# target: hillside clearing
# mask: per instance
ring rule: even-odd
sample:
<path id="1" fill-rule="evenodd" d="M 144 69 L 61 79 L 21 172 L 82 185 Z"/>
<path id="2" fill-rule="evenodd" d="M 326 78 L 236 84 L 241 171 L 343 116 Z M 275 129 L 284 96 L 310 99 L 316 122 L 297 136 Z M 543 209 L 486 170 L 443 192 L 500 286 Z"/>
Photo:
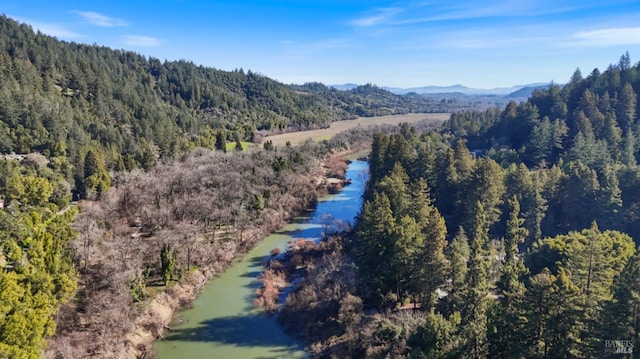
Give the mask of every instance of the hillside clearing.
<path id="1" fill-rule="evenodd" d="M 293 145 L 301 143 L 310 138 L 316 141 L 320 141 L 324 139 L 328 139 L 338 133 L 355 127 L 373 125 L 397 125 L 405 122 L 410 124 L 425 120 L 431 120 L 435 122 L 441 122 L 449 119 L 451 113 L 420 113 L 416 114 L 393 115 L 373 117 L 361 117 L 355 120 L 348 120 L 332 122 L 329 128 L 323 129 L 295 132 L 274 135 L 265 137 L 264 140 L 271 140 L 276 147 L 285 146 L 286 142 L 290 141 Z"/>

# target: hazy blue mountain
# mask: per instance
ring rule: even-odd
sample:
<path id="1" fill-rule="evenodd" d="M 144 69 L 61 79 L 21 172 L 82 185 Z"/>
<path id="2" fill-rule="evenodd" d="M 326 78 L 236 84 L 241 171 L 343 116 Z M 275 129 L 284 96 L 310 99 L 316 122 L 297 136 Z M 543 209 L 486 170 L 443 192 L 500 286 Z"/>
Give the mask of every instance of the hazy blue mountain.
<path id="1" fill-rule="evenodd" d="M 343 84 L 339 84 L 331 85 L 328 86 L 338 90 L 345 91 L 353 89 L 359 86 L 358 84 L 352 83 L 347 83 Z"/>
<path id="2" fill-rule="evenodd" d="M 517 85 L 510 87 L 504 87 L 487 89 L 479 88 L 473 88 L 458 84 L 450 86 L 427 86 L 407 88 L 403 88 L 383 87 L 391 92 L 398 94 L 404 94 L 412 92 L 420 94 L 430 94 L 453 93 L 460 93 L 468 95 L 508 95 L 521 89 L 531 87 L 535 88 L 547 85 L 547 83 L 533 83 L 531 84 Z"/>
<path id="3" fill-rule="evenodd" d="M 535 90 L 542 89 L 547 89 L 549 86 L 549 84 L 537 85 L 538 84 L 531 86 L 532 85 L 527 86 L 506 95 L 505 98 L 509 99 L 524 98 L 529 98 Z"/>

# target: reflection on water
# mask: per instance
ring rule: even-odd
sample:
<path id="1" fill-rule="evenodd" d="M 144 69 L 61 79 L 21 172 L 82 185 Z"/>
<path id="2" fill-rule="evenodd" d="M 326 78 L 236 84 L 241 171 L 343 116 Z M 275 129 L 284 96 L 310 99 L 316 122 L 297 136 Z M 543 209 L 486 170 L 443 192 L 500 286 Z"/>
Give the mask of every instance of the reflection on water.
<path id="1" fill-rule="evenodd" d="M 339 193 L 319 202 L 316 210 L 310 216 L 298 218 L 267 238 L 218 277 L 209 282 L 194 303 L 192 308 L 180 313 L 183 322 L 172 327 L 172 331 L 165 334 L 165 339 L 155 343 L 154 348 L 158 358 L 216 358 L 259 359 L 304 358 L 305 354 L 297 341 L 285 334 L 277 323 L 253 306 L 254 294 L 259 285 L 256 278 L 261 272 L 264 259 L 274 247 L 285 249 L 288 242 L 300 238 L 319 240 L 328 225 L 329 231 L 336 220 L 351 224 L 361 207 L 361 196 L 363 192 L 368 164 L 362 161 L 354 161 L 348 167 L 347 176 L 353 182 Z"/>

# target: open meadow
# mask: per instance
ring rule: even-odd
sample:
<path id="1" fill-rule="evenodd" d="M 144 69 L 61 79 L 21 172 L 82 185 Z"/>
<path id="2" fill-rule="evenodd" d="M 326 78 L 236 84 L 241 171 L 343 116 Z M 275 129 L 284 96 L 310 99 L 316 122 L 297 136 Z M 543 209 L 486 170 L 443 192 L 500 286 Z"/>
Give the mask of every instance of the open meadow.
<path id="1" fill-rule="evenodd" d="M 378 125 L 397 125 L 405 122 L 410 124 L 426 120 L 431 120 L 435 122 L 441 122 L 449 119 L 450 113 L 412 113 L 414 114 L 393 115 L 373 117 L 360 117 L 354 120 L 348 120 L 332 122 L 330 128 L 286 133 L 264 137 L 263 141 L 271 140 L 276 147 L 284 146 L 289 140 L 293 145 L 301 143 L 310 138 L 316 141 L 320 141 L 324 139 L 329 139 L 338 133 L 349 129 L 361 126 Z"/>

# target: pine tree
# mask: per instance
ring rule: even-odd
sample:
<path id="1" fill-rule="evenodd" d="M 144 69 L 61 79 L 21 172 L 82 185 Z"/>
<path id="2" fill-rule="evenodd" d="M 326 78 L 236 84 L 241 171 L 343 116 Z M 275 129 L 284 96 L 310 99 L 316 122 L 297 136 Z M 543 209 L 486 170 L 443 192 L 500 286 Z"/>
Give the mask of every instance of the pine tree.
<path id="1" fill-rule="evenodd" d="M 637 164 L 635 155 L 636 149 L 636 139 L 634 135 L 632 130 L 628 130 L 625 135 L 623 139 L 621 147 L 620 160 L 621 163 L 627 166 L 633 166 Z"/>
<path id="2" fill-rule="evenodd" d="M 640 251 L 638 251 L 629 260 L 620 275 L 612 285 L 613 299 L 607 303 L 603 310 L 601 316 L 600 331 L 600 337 L 604 340 L 632 340 L 635 352 L 637 347 L 637 343 L 640 343 Z"/>
<path id="3" fill-rule="evenodd" d="M 421 285 L 422 275 L 420 259 L 424 243 L 424 239 L 421 235 L 419 226 L 415 219 L 408 215 L 398 219 L 391 234 L 393 243 L 392 255 L 388 260 L 389 270 L 390 274 L 389 281 L 391 291 L 400 304 L 406 297 L 413 297 L 415 302 L 417 297 L 423 289 Z"/>
<path id="4" fill-rule="evenodd" d="M 492 159 L 483 158 L 477 160 L 471 176 L 464 186 L 466 194 L 466 212 L 467 225 L 466 229 L 470 232 L 475 231 L 473 222 L 477 213 L 475 205 L 477 201 L 482 205 L 484 218 L 487 231 L 492 225 L 498 221 L 501 215 L 500 205 L 502 204 L 502 197 L 505 190 L 503 169 Z"/>
<path id="5" fill-rule="evenodd" d="M 420 179 L 411 187 L 412 207 L 412 212 L 419 227 L 422 245 L 416 258 L 416 265 L 418 279 L 417 282 L 423 297 L 422 308 L 431 311 L 436 303 L 436 290 L 442 286 L 445 282 L 445 274 L 447 262 L 443 252 L 446 245 L 446 225 L 444 219 L 436 208 L 432 203 L 430 198 L 428 185 L 424 179 Z"/>
<path id="6" fill-rule="evenodd" d="M 109 175 L 105 168 L 104 162 L 93 150 L 89 150 L 85 156 L 84 167 L 84 181 L 83 179 L 84 194 L 86 198 L 95 199 L 100 198 L 101 195 L 108 190 L 111 184 L 111 180 Z"/>
<path id="7" fill-rule="evenodd" d="M 556 357 L 568 358 L 577 357 L 585 349 L 580 344 L 579 334 L 582 328 L 582 313 L 581 302 L 582 298 L 580 289 L 572 282 L 571 276 L 561 267 L 552 286 L 549 300 L 552 304 L 549 308 L 549 316 L 546 325 L 547 329 L 543 335 L 543 340 L 546 350 L 547 355 L 552 355 Z"/>
<path id="8" fill-rule="evenodd" d="M 622 130 L 618 127 L 616 118 L 615 113 L 611 111 L 606 114 L 604 124 L 601 135 L 600 135 L 606 142 L 612 158 L 615 160 L 620 160 L 621 145 L 622 139 Z"/>
<path id="9" fill-rule="evenodd" d="M 388 198 L 390 202 L 392 211 L 394 215 L 398 220 L 406 215 L 410 215 L 411 208 L 410 204 L 412 201 L 408 187 L 409 178 L 406 172 L 400 163 L 396 162 L 389 174 L 380 180 L 375 186 L 376 192 L 385 194 Z"/>
<path id="10" fill-rule="evenodd" d="M 443 300 L 443 309 L 441 310 L 446 316 L 450 316 L 455 312 L 461 313 L 464 306 L 464 300 L 463 296 L 464 292 L 465 279 L 468 271 L 467 264 L 470 256 L 469 249 L 469 240 L 462 227 L 460 226 L 457 233 L 450 244 L 446 249 L 446 258 L 449 262 L 447 274 L 448 283 L 445 287 L 447 295 Z"/>
<path id="11" fill-rule="evenodd" d="M 460 184 L 460 178 L 455 167 L 453 150 L 447 148 L 436 153 L 436 162 L 435 171 L 437 178 L 434 190 L 435 198 L 438 198 L 438 206 L 442 213 L 447 215 L 447 224 L 455 229 L 461 222 L 460 217 L 454 217 L 454 213 L 463 207 L 460 204 L 462 198 Z"/>
<path id="12" fill-rule="evenodd" d="M 358 226 L 355 234 L 357 239 L 354 259 L 363 278 L 365 296 L 373 305 L 382 304 L 388 301 L 388 295 L 395 287 L 393 271 L 389 263 L 394 253 L 394 244 L 393 235 L 395 228 L 395 221 L 388 197 L 383 193 L 374 195 L 373 200 L 365 202 L 358 220 Z"/>
<path id="13" fill-rule="evenodd" d="M 609 165 L 605 167 L 600 175 L 600 188 L 597 194 L 598 212 L 597 217 L 600 224 L 606 229 L 621 228 L 622 220 L 620 215 L 623 203 L 621 196 L 622 194 L 619 185 L 617 170 L 613 167 Z"/>
<path id="14" fill-rule="evenodd" d="M 226 132 L 223 130 L 221 130 L 216 133 L 216 139 L 215 146 L 216 150 L 220 150 L 221 151 L 226 152 Z"/>
<path id="15" fill-rule="evenodd" d="M 531 132 L 528 143 L 526 147 L 527 162 L 533 165 L 536 165 L 543 161 L 547 161 L 550 159 L 552 147 L 552 125 L 548 117 L 544 117 L 542 121 L 534 126 Z"/>
<path id="16" fill-rule="evenodd" d="M 542 223 L 547 214 L 548 204 L 547 200 L 543 195 L 543 186 L 541 176 L 538 172 L 532 177 L 532 187 L 533 191 L 528 195 L 528 205 L 529 209 L 524 213 L 525 222 L 525 226 L 527 229 L 528 235 L 525 241 L 527 248 L 536 241 L 542 238 Z"/>
<path id="17" fill-rule="evenodd" d="M 387 175 L 387 172 L 392 168 L 385 168 L 385 164 L 384 160 L 386 155 L 389 144 L 389 137 L 382 133 L 378 133 L 374 135 L 373 140 L 372 146 L 370 154 L 370 183 L 376 183 L 385 176 Z"/>
<path id="18" fill-rule="evenodd" d="M 163 279 L 164 285 L 168 285 L 173 278 L 176 269 L 177 263 L 177 253 L 170 244 L 164 243 L 161 249 L 161 271 Z"/>
<path id="19" fill-rule="evenodd" d="M 490 357 L 501 358 L 507 358 L 518 357 L 524 354 L 521 346 L 523 329 L 526 322 L 522 305 L 524 298 L 525 287 L 521 280 L 526 273 L 523 261 L 517 258 L 518 252 L 518 246 L 524 242 L 528 232 L 523 226 L 524 220 L 519 217 L 520 207 L 517 199 L 514 195 L 508 202 L 510 209 L 506 235 L 504 240 L 505 256 L 502 267 L 501 275 L 496 287 L 499 297 L 499 302 L 492 307 L 489 324 L 490 328 L 488 337 L 490 345 Z"/>
<path id="20" fill-rule="evenodd" d="M 488 264 L 484 247 L 488 239 L 488 228 L 483 205 L 478 201 L 475 206 L 475 217 L 473 223 L 473 229 L 470 247 L 470 255 L 468 263 L 468 269 L 465 280 L 464 299 L 464 305 L 462 313 L 462 337 L 466 339 L 463 352 L 463 357 L 474 358 L 482 358 L 488 356 L 487 325 L 488 293 L 487 272 Z"/>
<path id="21" fill-rule="evenodd" d="M 635 126 L 637 118 L 637 101 L 638 97 L 630 83 L 625 83 L 619 95 L 616 110 L 616 114 L 621 130 L 626 133 L 630 128 L 635 130 Z"/>

